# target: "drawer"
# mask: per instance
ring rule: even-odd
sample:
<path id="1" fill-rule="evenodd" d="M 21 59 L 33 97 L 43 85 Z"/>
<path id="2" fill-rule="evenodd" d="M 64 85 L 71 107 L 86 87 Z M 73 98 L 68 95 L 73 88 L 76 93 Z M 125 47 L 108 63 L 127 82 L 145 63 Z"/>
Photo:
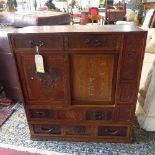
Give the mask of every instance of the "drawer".
<path id="1" fill-rule="evenodd" d="M 116 97 L 120 97 L 118 99 L 118 104 L 135 104 L 135 103 L 137 99 L 137 93 L 138 93 L 136 88 L 136 84 L 132 83 L 121 83 L 119 86 L 119 95 Z"/>
<path id="2" fill-rule="evenodd" d="M 55 135 L 61 135 L 62 130 L 61 132 L 61 126 L 57 124 L 33 124 L 32 126 L 34 134 L 40 134 Z"/>
<path id="3" fill-rule="evenodd" d="M 112 120 L 113 116 L 113 111 L 111 110 L 101 110 L 97 109 L 99 110 L 87 110 L 85 116 L 86 116 L 86 120 L 97 120 L 95 121 L 99 120 L 97 121 L 102 120 L 110 120 L 108 121 Z"/>
<path id="4" fill-rule="evenodd" d="M 49 119 L 53 118 L 54 118 L 54 113 L 52 109 L 29 109 L 27 110 L 28 112 L 28 116 L 29 114 L 30 118 L 34 119 L 41 118 L 48 118 L 46 119 L 51 118 Z"/>
<path id="5" fill-rule="evenodd" d="M 98 136 L 127 136 L 128 132 L 128 127 L 126 126 L 110 126 L 106 125 L 108 126 L 98 126 Z"/>
<path id="6" fill-rule="evenodd" d="M 42 49 L 47 49 L 47 48 L 51 50 L 62 50 L 63 48 L 63 37 L 58 35 L 54 36 L 36 36 L 38 35 L 32 36 L 28 35 L 27 37 L 27 35 L 23 35 L 22 38 L 18 36 L 13 37 L 12 41 L 13 43 L 14 48 L 17 49 L 21 49 L 25 48 L 25 49 L 29 48 L 33 48 L 33 49 L 37 46 L 38 46 Z"/>
<path id="7" fill-rule="evenodd" d="M 141 53 L 140 49 L 136 51 L 132 50 L 130 51 L 126 50 L 123 56 L 123 57 L 122 61 L 123 59 L 121 66 L 122 66 L 121 71 L 121 80 L 134 80 L 136 82 L 139 72 L 138 70 L 140 66 L 140 51 Z"/>
<path id="8" fill-rule="evenodd" d="M 127 122 L 128 120 L 128 122 L 132 120 L 133 120 L 134 114 L 134 110 L 135 112 L 134 107 L 133 105 L 129 106 L 131 105 L 118 105 L 116 109 L 116 117 L 115 117 L 117 121 L 122 121 Z"/>
<path id="9" fill-rule="evenodd" d="M 56 135 L 59 136 L 63 135 L 68 136 L 73 136 L 71 135 L 77 136 L 81 135 L 82 136 L 91 136 L 93 133 L 93 127 L 90 125 L 86 125 L 74 124 L 74 122 L 71 126 L 71 124 L 66 124 L 68 125 L 64 124 L 63 125 L 57 124 L 53 124 L 53 123 L 51 124 L 31 124 L 32 130 L 34 134 L 50 136 Z"/>
<path id="10" fill-rule="evenodd" d="M 95 50 L 93 49 L 98 50 L 111 50 L 111 51 L 115 50 L 119 50 L 121 47 L 121 39 L 122 39 L 121 35 L 108 35 L 110 34 L 106 35 L 105 34 L 103 35 L 79 35 L 72 37 L 74 36 L 68 36 L 68 46 L 67 48 L 74 50 L 79 50 L 77 49 L 84 50 L 91 50 L 89 49 Z"/>
<path id="11" fill-rule="evenodd" d="M 65 128 L 65 135 L 70 135 L 79 136 L 77 135 L 86 136 L 91 136 L 93 133 L 93 127 L 89 125 L 90 126 L 80 125 L 67 125 Z"/>
<path id="12" fill-rule="evenodd" d="M 94 110 L 90 109 L 91 110 L 85 110 L 79 109 L 81 110 L 70 110 L 66 111 L 62 110 L 57 111 L 57 119 L 59 120 L 63 120 L 78 121 L 96 121 L 94 122 L 99 121 L 109 121 L 113 119 L 113 111 L 108 109 L 108 110 L 103 109 L 105 110 L 98 109 Z"/>

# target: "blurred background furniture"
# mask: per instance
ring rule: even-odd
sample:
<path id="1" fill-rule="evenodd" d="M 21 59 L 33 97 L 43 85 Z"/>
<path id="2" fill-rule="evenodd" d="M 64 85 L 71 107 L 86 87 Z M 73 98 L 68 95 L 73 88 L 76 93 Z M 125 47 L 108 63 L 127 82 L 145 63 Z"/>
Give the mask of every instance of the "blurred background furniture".
<path id="1" fill-rule="evenodd" d="M 17 27 L 33 26 L 48 25 L 65 25 L 70 24 L 70 15 L 67 13 L 60 12 L 48 11 L 24 11 L 22 12 L 1 12 L 0 15 L 0 23 L 6 23 L 12 26 Z"/>
<path id="2" fill-rule="evenodd" d="M 89 17 L 89 11 L 85 10 L 87 11 L 81 11 L 81 15 L 80 22 L 81 25 L 86 25 L 87 23 L 91 23 L 91 21 Z"/>
<path id="3" fill-rule="evenodd" d="M 81 12 L 76 10 L 75 12 L 75 10 L 73 11 L 72 7 L 69 12 L 70 13 L 71 21 L 71 25 L 78 24 L 80 24 L 81 16 Z"/>
<path id="4" fill-rule="evenodd" d="M 15 28 L 9 27 L 9 28 L 1 30 L 0 31 L 0 69 L 1 73 L 0 78 L 0 83 L 2 84 L 6 97 L 7 97 L 15 101 L 23 101 L 22 93 L 21 90 L 19 82 L 19 79 L 17 75 L 17 70 L 15 61 L 14 56 L 14 55 L 11 50 L 10 47 L 7 34 L 9 32 L 14 32 L 15 30 Z"/>
<path id="5" fill-rule="evenodd" d="M 126 24 L 124 25 L 133 24 L 139 26 L 143 29 L 153 28 L 154 27 L 155 29 L 155 9 L 151 9 L 149 10 L 148 10 L 146 14 L 143 22 L 142 25 L 139 25 L 139 22 L 137 20 L 137 15 L 132 14 L 133 17 L 129 17 L 130 19 L 129 21 L 127 16 L 127 21 L 118 21 L 115 23 L 119 25 L 120 24 Z"/>
<path id="6" fill-rule="evenodd" d="M 41 11 L 48 11 L 49 10 L 47 6 L 43 6 L 41 7 L 40 7 L 36 10 Z"/>
<path id="7" fill-rule="evenodd" d="M 110 24 L 114 24 L 116 21 L 123 20 L 121 21 L 125 20 L 126 11 L 126 7 L 125 3 L 115 6 L 113 6 L 107 5 L 105 11 L 105 17 L 106 23 Z"/>
<path id="8" fill-rule="evenodd" d="M 99 15 L 99 9 L 96 7 L 90 7 L 89 10 L 89 18 L 90 18 L 92 23 L 96 22 L 99 23 L 103 24 L 103 16 L 101 15 Z"/>

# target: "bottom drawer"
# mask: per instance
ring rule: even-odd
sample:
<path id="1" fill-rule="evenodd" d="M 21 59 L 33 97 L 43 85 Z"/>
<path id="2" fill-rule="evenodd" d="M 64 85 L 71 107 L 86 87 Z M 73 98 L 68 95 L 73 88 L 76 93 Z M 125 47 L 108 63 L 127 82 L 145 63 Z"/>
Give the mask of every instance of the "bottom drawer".
<path id="1" fill-rule="evenodd" d="M 131 131 L 131 126 L 129 125 L 109 124 L 105 125 L 88 123 L 74 123 L 69 122 L 59 123 L 38 123 L 32 122 L 28 125 L 30 125 L 31 133 L 31 137 L 39 138 L 41 140 L 45 139 L 54 140 L 64 140 L 83 141 L 104 141 L 117 142 L 118 136 L 119 138 L 118 142 L 122 142 L 128 139 L 128 143 L 130 141 Z"/>
<path id="2" fill-rule="evenodd" d="M 98 136 L 127 136 L 128 127 L 126 126 L 127 127 L 117 126 L 99 126 L 98 129 Z"/>
<path id="3" fill-rule="evenodd" d="M 53 135 L 51 134 L 56 135 L 61 135 L 61 129 L 60 125 L 55 124 L 49 125 L 44 124 L 46 125 L 34 124 L 32 125 L 33 131 L 34 133 L 39 134 L 46 134 Z"/>

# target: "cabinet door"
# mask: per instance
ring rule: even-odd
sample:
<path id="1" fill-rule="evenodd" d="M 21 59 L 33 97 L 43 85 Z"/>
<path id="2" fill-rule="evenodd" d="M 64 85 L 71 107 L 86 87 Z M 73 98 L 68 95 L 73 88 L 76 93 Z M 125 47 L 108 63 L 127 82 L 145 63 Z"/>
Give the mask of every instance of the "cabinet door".
<path id="1" fill-rule="evenodd" d="M 71 96 L 72 104 L 95 105 L 99 105 L 114 104 L 115 88 L 117 77 L 118 54 L 72 54 L 71 57 L 71 82 L 72 87 Z"/>
<path id="2" fill-rule="evenodd" d="M 66 84 L 67 68 L 67 58 L 65 55 L 61 54 L 60 55 L 56 54 L 48 55 L 50 54 L 45 54 L 44 53 L 43 58 L 45 73 L 40 73 L 36 72 L 35 62 L 34 59 L 34 55 L 32 54 L 27 54 L 23 55 L 21 54 L 17 55 L 17 59 L 20 75 L 22 86 L 24 90 L 24 96 L 27 102 L 28 100 L 30 104 L 31 103 L 36 103 L 36 104 L 44 102 L 48 102 L 53 103 L 51 102 L 64 103 L 67 99 L 67 92 L 66 88 L 67 88 Z"/>

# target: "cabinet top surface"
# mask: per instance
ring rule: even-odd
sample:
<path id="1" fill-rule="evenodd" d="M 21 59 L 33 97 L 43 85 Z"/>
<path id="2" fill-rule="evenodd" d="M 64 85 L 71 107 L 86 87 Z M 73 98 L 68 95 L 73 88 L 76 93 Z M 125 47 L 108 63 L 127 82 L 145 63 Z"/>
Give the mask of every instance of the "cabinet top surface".
<path id="1" fill-rule="evenodd" d="M 117 33 L 132 32 L 145 31 L 138 27 L 130 25 L 67 25 L 63 26 L 59 25 L 60 26 L 31 26 L 23 28 L 18 29 L 14 32 L 12 33 L 74 33 L 78 32 L 85 33 L 83 32 L 94 33 L 102 32 L 105 33 Z"/>

